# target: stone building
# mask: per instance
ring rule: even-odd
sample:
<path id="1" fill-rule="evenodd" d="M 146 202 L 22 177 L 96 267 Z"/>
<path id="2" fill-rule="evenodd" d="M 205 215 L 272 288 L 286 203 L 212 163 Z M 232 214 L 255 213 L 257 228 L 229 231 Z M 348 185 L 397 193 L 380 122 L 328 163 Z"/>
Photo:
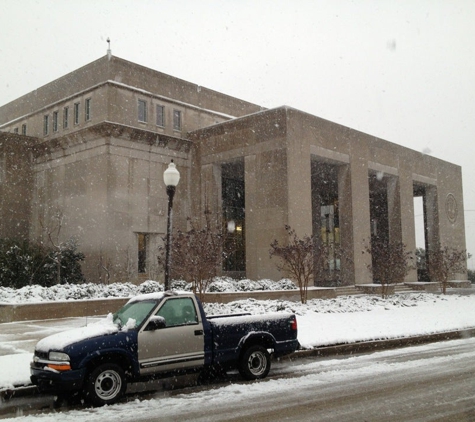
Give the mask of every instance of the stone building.
<path id="1" fill-rule="evenodd" d="M 108 55 L 0 107 L 0 236 L 46 241 L 45 230 L 61 214 L 61 240 L 76 237 L 86 258 L 83 269 L 88 281 L 103 281 L 106 272 L 115 280 L 137 280 L 162 277 L 156 262 L 156 250 L 166 231 L 167 200 L 162 174 L 172 158 L 182 175 L 174 201 L 174 226 L 186 229 L 187 217 L 199 217 L 207 208 L 222 219 L 223 227 L 233 226 L 233 235 L 240 246 L 233 259 L 223 262 L 222 273 L 254 279 L 282 277 L 269 255 L 269 245 L 275 239 L 286 242 L 285 225 L 290 225 L 300 235 L 315 235 L 327 245 L 327 255 L 318 273 L 317 281 L 327 285 L 369 283 L 372 277 L 368 268 L 372 257 L 361 252 L 372 237 L 404 243 L 409 250 L 415 250 L 414 197 L 423 196 L 426 251 L 441 245 L 465 249 L 461 167 L 285 106 L 269 109 L 175 78 L 113 56 Z M 417 275 L 415 269 L 406 276 L 407 281 L 416 281 Z"/>

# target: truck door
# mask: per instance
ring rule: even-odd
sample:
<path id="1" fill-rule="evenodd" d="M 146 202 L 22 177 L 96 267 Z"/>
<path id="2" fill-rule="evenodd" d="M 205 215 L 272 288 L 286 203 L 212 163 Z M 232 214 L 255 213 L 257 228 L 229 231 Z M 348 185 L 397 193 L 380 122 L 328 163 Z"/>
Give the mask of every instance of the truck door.
<path id="1" fill-rule="evenodd" d="M 198 367 L 204 365 L 204 341 L 203 326 L 194 301 L 191 297 L 171 297 L 164 300 L 155 315 L 164 318 L 166 326 L 164 328 L 150 329 L 150 324 L 145 324 L 138 336 L 138 356 L 141 376 L 161 372 Z"/>

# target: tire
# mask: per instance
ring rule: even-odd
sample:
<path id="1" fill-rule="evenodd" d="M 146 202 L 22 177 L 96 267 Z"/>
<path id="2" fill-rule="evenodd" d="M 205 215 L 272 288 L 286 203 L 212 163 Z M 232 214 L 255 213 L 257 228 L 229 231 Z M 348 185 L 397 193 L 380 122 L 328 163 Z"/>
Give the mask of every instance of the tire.
<path id="1" fill-rule="evenodd" d="M 260 345 L 249 346 L 243 353 L 239 365 L 239 371 L 242 377 L 247 380 L 256 380 L 265 378 L 269 373 L 271 364 L 270 355 L 266 348 Z"/>
<path id="2" fill-rule="evenodd" d="M 89 375 L 85 389 L 86 396 L 86 400 L 95 406 L 101 406 L 118 402 L 125 392 L 126 388 L 126 382 L 124 370 L 119 365 L 111 363 L 103 364 L 94 369 Z"/>

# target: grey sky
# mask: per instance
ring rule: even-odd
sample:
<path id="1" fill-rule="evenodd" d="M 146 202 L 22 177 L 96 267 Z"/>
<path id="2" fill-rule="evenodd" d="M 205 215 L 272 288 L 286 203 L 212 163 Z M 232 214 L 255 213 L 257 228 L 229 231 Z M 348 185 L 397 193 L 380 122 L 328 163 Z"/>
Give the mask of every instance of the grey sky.
<path id="1" fill-rule="evenodd" d="M 213 89 L 268 107 L 287 105 L 463 166 L 466 234 L 468 251 L 475 254 L 475 86 L 475 2 L 470 0 L 401 0 L 322 1 L 242 0 L 214 1 L 202 0 L 83 0 L 79 1 L 63 0 L 0 0 L 2 11 L 0 17 L 0 101 L 2 105 L 106 54 L 108 36 L 114 55 Z M 474 267 L 473 257 L 469 266 Z"/>

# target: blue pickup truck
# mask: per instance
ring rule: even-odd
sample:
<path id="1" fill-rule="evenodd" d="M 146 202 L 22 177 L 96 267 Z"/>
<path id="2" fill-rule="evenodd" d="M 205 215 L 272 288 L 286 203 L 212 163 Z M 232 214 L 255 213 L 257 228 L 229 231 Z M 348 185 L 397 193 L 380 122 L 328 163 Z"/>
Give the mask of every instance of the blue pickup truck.
<path id="1" fill-rule="evenodd" d="M 102 320 L 88 326 L 60 333 L 44 338 L 37 343 L 31 365 L 31 380 L 41 391 L 59 393 L 80 391 L 88 402 L 98 406 L 117 402 L 126 391 L 127 383 L 150 379 L 167 377 L 177 373 L 207 371 L 217 367 L 221 370 L 238 369 L 243 378 L 250 380 L 265 378 L 270 370 L 271 354 L 278 357 L 292 353 L 298 348 L 296 316 L 292 314 L 240 315 L 207 317 L 198 298 L 190 293 L 165 292 L 142 295 L 133 298 L 115 314 L 110 314 Z"/>

